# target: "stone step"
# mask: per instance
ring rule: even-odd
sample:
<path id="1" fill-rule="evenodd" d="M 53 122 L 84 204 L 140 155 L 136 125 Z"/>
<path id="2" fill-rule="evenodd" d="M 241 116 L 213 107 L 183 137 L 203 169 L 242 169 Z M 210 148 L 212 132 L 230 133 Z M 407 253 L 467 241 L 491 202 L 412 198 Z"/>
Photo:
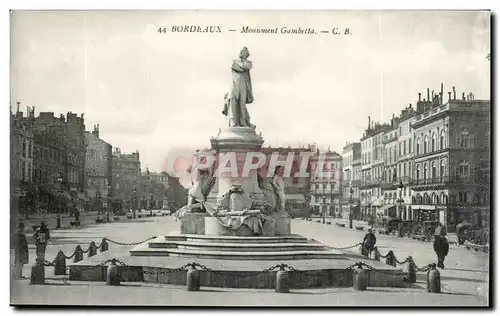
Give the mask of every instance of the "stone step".
<path id="1" fill-rule="evenodd" d="M 173 256 L 210 259 L 227 260 L 287 260 L 310 259 L 329 259 L 327 258 L 343 259 L 343 254 L 337 251 L 328 250 L 328 251 L 313 250 L 285 251 L 276 252 L 262 251 L 218 251 L 206 250 L 184 249 L 173 248 L 165 249 L 141 247 L 139 246 L 129 251 L 131 256 Z"/>
<path id="2" fill-rule="evenodd" d="M 210 242 L 217 243 L 247 243 L 245 244 L 253 243 L 257 244 L 262 243 L 308 243 L 309 241 L 307 238 L 299 235 L 279 236 L 253 236 L 249 237 L 237 236 L 230 236 L 208 235 L 184 234 L 180 235 L 169 235 L 162 237 L 154 240 L 156 241 L 160 241 L 160 238 L 167 242 L 178 241 L 194 241 L 210 243 Z"/>
<path id="3" fill-rule="evenodd" d="M 238 243 L 226 242 L 222 243 L 193 241 L 170 241 L 158 242 L 154 241 L 149 243 L 149 248 L 175 248 L 182 249 L 220 251 L 226 252 L 230 251 L 277 252 L 288 251 L 311 250 L 328 250 L 328 248 L 321 244 L 316 242 L 302 243 Z"/>

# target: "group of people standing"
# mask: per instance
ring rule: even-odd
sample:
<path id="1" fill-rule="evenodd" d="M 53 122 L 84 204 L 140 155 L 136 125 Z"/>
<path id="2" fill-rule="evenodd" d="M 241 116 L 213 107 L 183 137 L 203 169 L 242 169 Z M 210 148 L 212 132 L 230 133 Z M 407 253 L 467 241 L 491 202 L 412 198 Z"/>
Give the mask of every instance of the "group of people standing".
<path id="1" fill-rule="evenodd" d="M 25 264 L 29 263 L 29 255 L 27 238 L 24 232 L 25 227 L 25 223 L 19 223 L 18 226 L 17 231 L 14 237 L 15 258 L 13 276 L 15 278 L 23 278 L 22 271 Z M 50 231 L 45 223 L 42 221 L 40 226 L 34 232 L 33 237 L 36 248 L 36 262 L 44 263 L 45 259 L 45 253 L 47 244 L 50 238 Z"/>
<path id="2" fill-rule="evenodd" d="M 448 241 L 446 237 L 446 227 L 441 224 L 439 224 L 434 233 L 434 241 L 433 248 L 437 256 L 438 262 L 436 266 L 444 270 L 444 262 L 445 258 L 448 254 L 449 250 L 449 245 Z M 373 251 L 374 251 L 377 240 L 372 228 L 369 228 L 367 234 L 364 236 L 362 244 L 362 253 L 367 256 Z"/>

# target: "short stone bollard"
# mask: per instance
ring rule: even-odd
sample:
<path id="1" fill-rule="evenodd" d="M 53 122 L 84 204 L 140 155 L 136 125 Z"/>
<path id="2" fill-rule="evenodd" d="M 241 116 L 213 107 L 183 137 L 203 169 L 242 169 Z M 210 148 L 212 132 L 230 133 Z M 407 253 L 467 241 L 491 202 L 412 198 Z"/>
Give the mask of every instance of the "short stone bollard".
<path id="1" fill-rule="evenodd" d="M 375 248 L 371 251 L 370 255 L 370 259 L 378 261 L 380 261 L 380 254 L 377 247 L 373 247 Z"/>
<path id="2" fill-rule="evenodd" d="M 361 254 L 366 257 L 369 257 L 369 252 L 367 247 L 363 245 L 360 247 L 362 247 L 361 250 Z"/>
<path id="3" fill-rule="evenodd" d="M 92 241 L 89 246 L 88 251 L 88 258 L 89 258 L 97 254 L 97 247 L 94 241 Z"/>
<path id="4" fill-rule="evenodd" d="M 415 264 L 411 256 L 409 256 L 407 260 L 408 260 L 407 267 L 408 273 L 407 282 L 410 283 L 416 283 L 416 269 Z"/>
<path id="5" fill-rule="evenodd" d="M 392 250 L 387 254 L 387 257 L 385 259 L 385 263 L 394 267 L 396 267 L 396 258 Z"/>
<path id="6" fill-rule="evenodd" d="M 441 293 L 440 274 L 438 270 L 436 268 L 436 264 L 432 264 L 430 269 L 427 273 L 427 288 L 428 292 L 433 293 Z"/>
<path id="7" fill-rule="evenodd" d="M 57 275 L 66 275 L 66 259 L 65 254 L 61 251 L 59 251 L 55 259 L 54 264 L 54 274 Z"/>
<path id="8" fill-rule="evenodd" d="M 45 267 L 43 263 L 37 259 L 36 263 L 32 266 L 30 278 L 30 284 L 34 285 L 35 284 L 45 284 Z"/>
<path id="9" fill-rule="evenodd" d="M 115 286 L 116 286 L 120 285 L 121 277 L 120 272 L 115 259 L 112 259 L 109 265 L 108 265 L 106 277 L 106 285 Z"/>
<path id="10" fill-rule="evenodd" d="M 77 247 L 75 249 L 73 262 L 76 263 L 83 260 L 83 250 L 80 245 L 77 245 Z"/>
<path id="11" fill-rule="evenodd" d="M 108 244 L 105 237 L 104 239 L 103 237 L 100 247 L 100 252 L 104 252 L 108 250 Z"/>
<path id="12" fill-rule="evenodd" d="M 289 281 L 288 272 L 283 268 L 285 267 L 280 267 L 280 270 L 276 272 L 276 277 L 275 292 L 278 293 L 289 293 L 290 288 Z"/>
<path id="13" fill-rule="evenodd" d="M 353 289 L 358 291 L 362 291 L 366 290 L 368 281 L 367 271 L 363 269 L 362 264 L 363 263 L 359 262 L 356 267 L 352 269 L 353 285 Z"/>
<path id="14" fill-rule="evenodd" d="M 200 271 L 196 270 L 195 264 L 191 264 L 187 272 L 186 281 L 187 292 L 188 291 L 199 291 L 200 287 L 200 277 L 199 272 Z"/>

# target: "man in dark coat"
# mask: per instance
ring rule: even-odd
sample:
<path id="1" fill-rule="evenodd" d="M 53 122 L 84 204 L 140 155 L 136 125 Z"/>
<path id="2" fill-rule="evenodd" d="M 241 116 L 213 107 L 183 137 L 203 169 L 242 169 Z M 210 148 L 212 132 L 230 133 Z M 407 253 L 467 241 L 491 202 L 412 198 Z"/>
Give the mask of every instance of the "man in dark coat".
<path id="1" fill-rule="evenodd" d="M 22 273 L 23 265 L 28 263 L 29 259 L 28 258 L 28 246 L 26 237 L 24 233 L 24 229 L 25 225 L 23 223 L 19 223 L 18 230 L 15 235 L 15 260 L 14 273 L 14 278 L 23 278 Z"/>
<path id="2" fill-rule="evenodd" d="M 50 232 L 46 224 L 42 221 L 40 226 L 35 232 L 33 236 L 35 242 L 36 248 L 36 252 L 37 260 L 43 262 L 45 261 L 45 252 L 48 241 L 50 238 Z"/>
<path id="3" fill-rule="evenodd" d="M 433 247 L 435 251 L 438 258 L 438 262 L 437 265 L 439 268 L 444 269 L 444 260 L 447 255 L 449 251 L 449 245 L 447 239 L 442 235 L 435 235 L 435 238 Z"/>
<path id="4" fill-rule="evenodd" d="M 362 247 L 364 248 L 365 252 L 366 255 L 370 253 L 374 249 L 376 242 L 376 238 L 373 232 L 372 228 L 369 228 L 367 233 L 364 237 Z"/>

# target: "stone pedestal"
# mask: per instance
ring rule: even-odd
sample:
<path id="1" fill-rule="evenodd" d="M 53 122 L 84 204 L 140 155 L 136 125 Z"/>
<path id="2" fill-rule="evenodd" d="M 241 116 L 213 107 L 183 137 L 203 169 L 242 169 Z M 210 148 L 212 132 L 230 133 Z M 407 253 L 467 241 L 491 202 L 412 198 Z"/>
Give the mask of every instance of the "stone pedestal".
<path id="1" fill-rule="evenodd" d="M 221 130 L 217 137 L 211 139 L 211 144 L 212 148 L 216 153 L 216 159 L 219 159 L 219 154 L 235 153 L 236 157 L 236 161 L 238 168 L 238 177 L 233 177 L 228 174 L 223 174 L 217 177 L 217 181 L 209 195 L 207 200 L 216 203 L 222 198 L 223 194 L 227 193 L 234 185 L 241 186 L 242 190 L 255 202 L 252 208 L 256 209 L 263 205 L 265 200 L 262 192 L 258 186 L 256 169 L 250 172 L 248 176 L 242 177 L 242 170 L 248 153 L 253 152 L 259 152 L 264 141 L 262 137 L 256 134 L 254 129 L 249 127 L 228 127 Z"/>
<path id="2" fill-rule="evenodd" d="M 210 216 L 209 214 L 205 213 L 185 213 L 180 220 L 181 222 L 181 234 L 194 234 L 205 235 L 205 217 Z"/>
<path id="3" fill-rule="evenodd" d="M 275 219 L 275 234 L 279 236 L 289 236 L 291 233 L 291 222 L 290 218 L 287 213 L 281 212 L 274 212 L 274 213 L 270 215 Z"/>
<path id="4" fill-rule="evenodd" d="M 254 236 L 253 232 L 247 227 L 248 226 L 243 225 L 236 231 L 225 227 L 221 225 L 217 219 L 212 217 L 205 217 L 205 235 L 228 236 Z M 225 218 L 221 218 L 222 221 L 227 221 Z"/>
<path id="5" fill-rule="evenodd" d="M 234 230 L 223 226 L 215 218 L 211 217 L 205 217 L 205 235 L 228 236 L 254 236 L 254 233 L 246 225 L 242 225 L 238 230 Z M 276 223 L 274 219 L 272 218 L 263 223 L 263 236 L 275 236 Z M 227 222 L 227 218 L 220 218 L 221 221 Z"/>

